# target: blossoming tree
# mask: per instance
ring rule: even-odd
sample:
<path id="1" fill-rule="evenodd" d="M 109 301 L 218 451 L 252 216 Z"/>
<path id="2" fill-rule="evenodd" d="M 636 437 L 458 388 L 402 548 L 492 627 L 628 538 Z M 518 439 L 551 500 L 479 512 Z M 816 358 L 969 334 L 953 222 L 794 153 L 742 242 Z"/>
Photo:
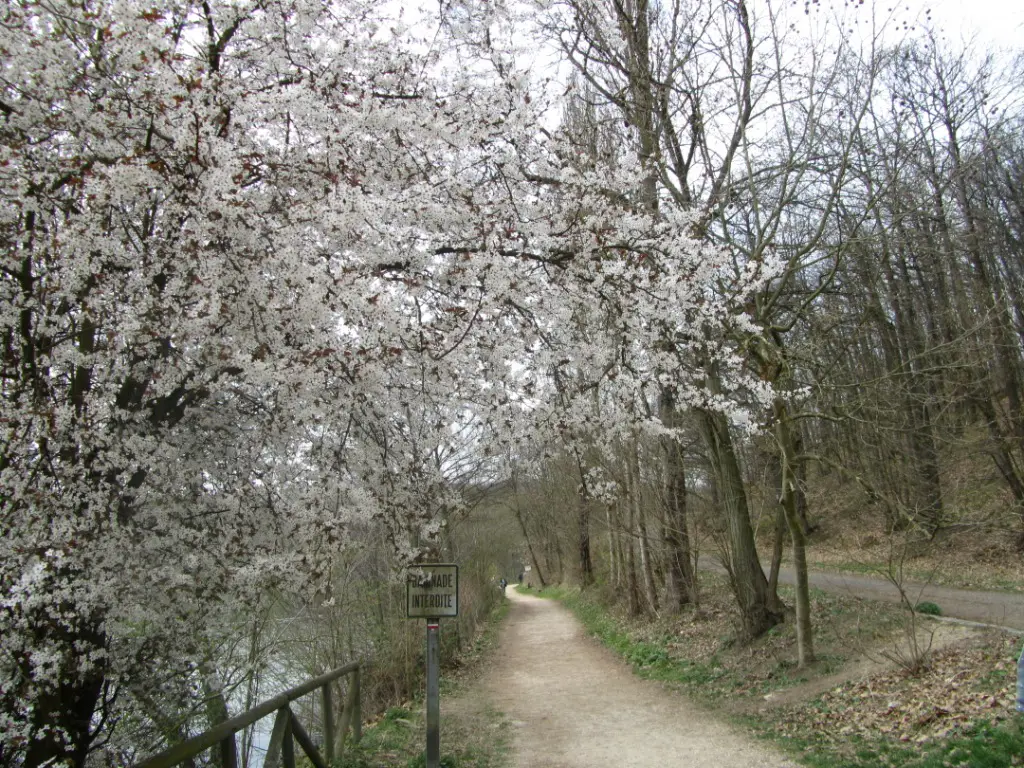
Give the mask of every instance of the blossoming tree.
<path id="1" fill-rule="evenodd" d="M 578 367 L 574 402 L 617 367 L 614 403 L 636 402 L 654 365 L 648 363 L 665 322 L 721 323 L 727 315 L 704 288 L 726 265 L 694 242 L 687 214 L 652 219 L 623 190 L 636 189 L 643 170 L 635 160 L 583 173 L 566 159 L 569 145 L 538 124 L 539 99 L 520 70 L 496 56 L 487 67 L 458 67 L 442 29 L 423 34 L 360 0 L 106 1 L 60 5 L 26 0 L 7 4 L 0 40 L 5 67 L 0 86 L 0 426 L 0 765 L 85 765 L 91 758 L 123 761 L 182 734 L 154 702 L 202 700 L 198 677 L 239 613 L 274 589 L 321 589 L 333 555 L 361 524 L 384 524 L 399 555 L 409 561 L 435 546 L 445 511 L 460 502 L 447 480 L 443 447 L 466 408 L 477 414 L 480 454 L 502 455 L 517 434 L 541 439 L 559 420 L 536 394 L 562 365 Z M 571 321 L 587 307 L 616 308 L 618 319 L 581 351 Z M 629 409 L 615 406 L 603 412 L 610 424 Z"/>

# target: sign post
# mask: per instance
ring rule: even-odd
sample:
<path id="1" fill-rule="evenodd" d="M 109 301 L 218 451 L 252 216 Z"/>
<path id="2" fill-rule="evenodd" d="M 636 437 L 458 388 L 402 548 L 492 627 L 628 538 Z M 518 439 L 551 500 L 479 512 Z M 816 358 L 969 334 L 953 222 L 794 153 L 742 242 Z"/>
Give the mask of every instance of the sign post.
<path id="1" fill-rule="evenodd" d="M 426 689 L 426 768 L 438 768 L 440 761 L 440 745 L 439 670 L 439 619 L 427 619 L 427 645 L 426 662 L 427 666 Z"/>
<path id="2" fill-rule="evenodd" d="M 409 568 L 407 576 L 407 617 L 426 619 L 426 768 L 440 768 L 440 722 L 439 689 L 440 642 L 440 617 L 453 617 L 458 615 L 458 566 L 453 564 L 422 564 Z"/>

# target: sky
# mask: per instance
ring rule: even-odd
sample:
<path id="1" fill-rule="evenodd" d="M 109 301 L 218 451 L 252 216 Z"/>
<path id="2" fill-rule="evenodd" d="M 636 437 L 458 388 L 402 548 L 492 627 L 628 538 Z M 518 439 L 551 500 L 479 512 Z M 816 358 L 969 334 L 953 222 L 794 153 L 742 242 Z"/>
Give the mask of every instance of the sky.
<path id="1" fill-rule="evenodd" d="M 1024 47 L 1024 0 L 891 0 L 875 0 L 876 8 L 883 10 L 889 6 L 900 7 L 909 15 L 924 19 L 926 9 L 931 9 L 931 17 L 951 40 L 968 39 L 977 32 L 979 44 L 1003 47 Z"/>

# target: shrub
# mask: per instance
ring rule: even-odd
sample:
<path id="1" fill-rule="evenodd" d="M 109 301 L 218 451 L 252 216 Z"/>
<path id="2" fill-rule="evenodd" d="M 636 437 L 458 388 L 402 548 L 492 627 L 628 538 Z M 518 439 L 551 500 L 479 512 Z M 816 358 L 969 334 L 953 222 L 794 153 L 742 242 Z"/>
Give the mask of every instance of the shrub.
<path id="1" fill-rule="evenodd" d="M 942 612 L 941 608 L 933 602 L 926 601 L 922 601 L 916 604 L 914 609 L 917 613 L 934 616 L 941 616 Z"/>

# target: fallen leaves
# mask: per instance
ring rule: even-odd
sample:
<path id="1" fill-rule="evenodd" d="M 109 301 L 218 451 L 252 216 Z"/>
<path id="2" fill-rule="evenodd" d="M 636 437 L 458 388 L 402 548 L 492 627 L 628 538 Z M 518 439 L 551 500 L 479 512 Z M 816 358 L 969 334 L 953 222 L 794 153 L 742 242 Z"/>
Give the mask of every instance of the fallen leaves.
<path id="1" fill-rule="evenodd" d="M 979 721 L 999 721 L 1011 716 L 1014 705 L 1015 667 L 1014 658 L 1019 642 L 1019 638 L 993 633 L 985 638 L 980 646 L 972 648 L 952 648 L 936 653 L 928 670 L 914 677 L 900 671 L 877 674 L 866 679 L 836 687 L 809 704 L 789 708 L 780 716 L 780 730 L 788 736 L 811 732 L 825 741 L 846 742 L 854 735 L 875 736 L 882 734 L 901 742 L 923 743 L 948 737 Z"/>

